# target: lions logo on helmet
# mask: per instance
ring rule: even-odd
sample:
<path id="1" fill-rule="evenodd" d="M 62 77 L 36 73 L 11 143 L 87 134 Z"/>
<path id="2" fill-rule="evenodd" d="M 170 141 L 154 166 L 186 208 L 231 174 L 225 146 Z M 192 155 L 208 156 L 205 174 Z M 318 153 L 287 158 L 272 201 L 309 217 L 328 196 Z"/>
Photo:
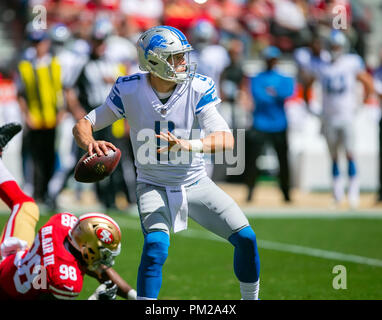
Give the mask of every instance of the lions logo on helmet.
<path id="1" fill-rule="evenodd" d="M 100 264 L 111 266 L 114 264 L 114 258 L 120 253 L 121 243 L 121 232 L 119 226 L 113 219 L 106 215 L 99 213 L 90 213 L 79 216 L 79 219 L 69 233 L 69 241 L 81 254 L 83 259 L 87 265 L 88 269 L 93 271 L 97 269 Z"/>
<path id="2" fill-rule="evenodd" d="M 157 26 L 148 30 L 141 35 L 137 42 L 137 47 L 140 70 L 147 71 L 164 80 L 180 83 L 190 80 L 193 76 L 196 70 L 196 63 L 189 63 L 188 53 L 193 50 L 184 34 L 176 28 L 168 26 Z M 173 56 L 181 53 L 185 54 L 186 63 L 182 66 L 184 70 L 180 71 L 177 71 L 172 62 Z"/>
<path id="3" fill-rule="evenodd" d="M 168 47 L 163 43 L 166 43 L 167 41 L 166 39 L 161 36 L 162 35 L 157 34 L 151 38 L 149 45 L 144 49 L 145 51 L 145 58 L 147 58 L 149 50 L 154 50 L 154 48 L 161 47 L 159 48 L 164 48 Z"/>

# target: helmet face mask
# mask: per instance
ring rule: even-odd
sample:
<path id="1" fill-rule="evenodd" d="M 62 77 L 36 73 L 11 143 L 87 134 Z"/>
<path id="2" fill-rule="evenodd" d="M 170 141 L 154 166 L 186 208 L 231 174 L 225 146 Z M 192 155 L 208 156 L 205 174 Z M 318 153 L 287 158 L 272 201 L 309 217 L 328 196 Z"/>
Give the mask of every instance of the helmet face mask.
<path id="1" fill-rule="evenodd" d="M 140 70 L 147 71 L 164 80 L 173 82 L 180 83 L 190 80 L 193 76 L 196 70 L 196 63 L 189 63 L 189 53 L 192 49 L 185 36 L 180 31 L 175 28 L 166 26 L 161 26 L 157 27 L 153 27 L 142 34 L 138 40 L 137 45 Z M 181 64 L 178 63 L 177 55 L 184 54 Z"/>
<path id="2" fill-rule="evenodd" d="M 114 258 L 120 253 L 121 247 L 121 235 L 119 227 L 115 221 L 106 215 L 98 213 L 91 213 L 80 216 L 78 221 L 69 233 L 69 242 L 81 253 L 83 261 L 85 262 L 89 270 L 94 271 L 102 264 L 111 267 L 114 263 Z"/>
<path id="3" fill-rule="evenodd" d="M 189 52 L 185 52 L 187 53 L 170 54 L 168 58 L 167 57 L 167 61 L 170 65 L 170 69 L 169 74 L 170 78 L 176 79 L 173 81 L 179 83 L 187 81 L 189 79 L 195 74 L 196 70 L 196 63 L 189 63 L 190 59 L 189 56 Z M 182 58 L 178 59 L 180 55 Z M 181 61 L 180 63 L 178 62 Z"/>

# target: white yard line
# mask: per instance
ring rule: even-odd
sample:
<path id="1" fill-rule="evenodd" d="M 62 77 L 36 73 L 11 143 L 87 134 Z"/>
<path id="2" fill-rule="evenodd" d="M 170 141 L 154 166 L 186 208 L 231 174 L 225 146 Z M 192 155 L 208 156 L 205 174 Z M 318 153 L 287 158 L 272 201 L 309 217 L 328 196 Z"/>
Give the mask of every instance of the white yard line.
<path id="1" fill-rule="evenodd" d="M 382 211 L 378 210 L 352 211 L 346 210 L 341 211 L 335 210 L 327 210 L 307 208 L 305 209 L 298 209 L 294 208 L 288 209 L 263 209 L 243 209 L 247 217 L 265 219 L 293 218 L 314 219 L 349 219 L 353 218 L 362 219 L 382 219 Z"/>
<path id="2" fill-rule="evenodd" d="M 382 267 L 382 260 L 355 255 L 332 251 L 325 250 L 297 245 L 258 239 L 257 241 L 259 247 L 265 249 L 304 255 L 309 256 L 326 259 L 344 261 L 378 267 Z M 189 229 L 177 234 L 177 235 L 189 238 L 193 238 L 210 240 L 222 242 L 226 242 L 227 241 L 207 231 L 201 231 L 193 229 Z M 123 220 L 117 222 L 121 226 L 126 227 L 131 229 L 140 230 L 140 225 L 138 220 L 134 221 Z"/>
<path id="3" fill-rule="evenodd" d="M 330 251 L 314 248 L 307 247 L 296 245 L 264 240 L 258 240 L 259 247 L 266 249 L 287 252 L 299 254 L 321 258 L 325 259 L 345 261 L 355 263 L 362 264 L 379 267 L 382 267 L 382 260 L 376 259 L 355 255 L 342 253 L 340 252 Z"/>

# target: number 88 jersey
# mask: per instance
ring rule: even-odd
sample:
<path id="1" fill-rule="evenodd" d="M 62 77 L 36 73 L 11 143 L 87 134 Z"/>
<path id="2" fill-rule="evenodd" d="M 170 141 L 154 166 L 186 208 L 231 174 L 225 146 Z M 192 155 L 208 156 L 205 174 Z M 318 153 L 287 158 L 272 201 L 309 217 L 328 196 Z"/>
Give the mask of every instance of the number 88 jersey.
<path id="1" fill-rule="evenodd" d="M 0 265 L 0 298 L 23 299 L 21 300 L 37 299 L 40 295 L 49 293 L 58 299 L 76 299 L 81 291 L 83 284 L 83 279 L 85 272 L 84 268 L 69 250 L 65 240 L 78 218 L 70 213 L 60 213 L 51 217 L 49 221 L 39 230 L 31 247 L 25 251 L 20 251 L 5 258 Z"/>

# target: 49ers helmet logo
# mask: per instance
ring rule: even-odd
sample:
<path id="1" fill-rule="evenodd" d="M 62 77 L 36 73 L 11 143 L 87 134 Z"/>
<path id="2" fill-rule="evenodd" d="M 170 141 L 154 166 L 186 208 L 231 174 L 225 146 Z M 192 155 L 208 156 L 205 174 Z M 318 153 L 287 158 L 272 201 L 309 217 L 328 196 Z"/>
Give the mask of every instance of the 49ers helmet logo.
<path id="1" fill-rule="evenodd" d="M 105 229 L 101 228 L 99 228 L 96 232 L 96 234 L 99 240 L 107 244 L 110 244 L 114 241 L 113 236 L 111 232 Z"/>

